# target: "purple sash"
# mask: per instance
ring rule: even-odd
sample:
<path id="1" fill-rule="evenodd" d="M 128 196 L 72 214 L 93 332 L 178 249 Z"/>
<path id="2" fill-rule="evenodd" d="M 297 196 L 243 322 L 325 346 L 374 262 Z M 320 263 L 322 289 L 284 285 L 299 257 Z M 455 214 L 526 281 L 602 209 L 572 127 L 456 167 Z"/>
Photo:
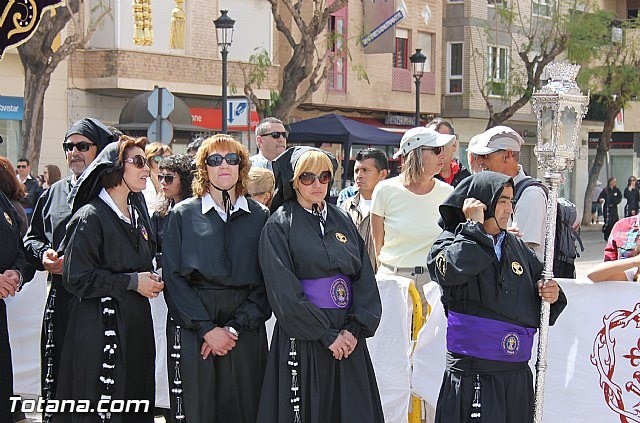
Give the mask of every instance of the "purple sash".
<path id="1" fill-rule="evenodd" d="M 350 308 L 352 304 L 352 287 L 351 278 L 341 274 L 335 276 L 313 279 L 306 279 L 300 280 L 303 290 L 308 299 L 319 308 L 334 309 L 341 309 Z"/>
<path id="2" fill-rule="evenodd" d="M 483 359 L 506 362 L 525 362 L 530 361 L 534 335 L 536 328 L 527 328 L 505 322 L 449 311 L 448 315 L 447 336 L 447 349 L 451 352 Z"/>

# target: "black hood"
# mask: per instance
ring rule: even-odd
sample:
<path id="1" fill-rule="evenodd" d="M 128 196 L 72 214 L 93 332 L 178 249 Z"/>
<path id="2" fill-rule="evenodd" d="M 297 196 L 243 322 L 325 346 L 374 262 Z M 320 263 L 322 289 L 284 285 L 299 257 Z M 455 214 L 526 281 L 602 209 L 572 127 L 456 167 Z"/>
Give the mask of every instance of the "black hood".
<path id="1" fill-rule="evenodd" d="M 272 166 L 275 178 L 275 194 L 270 209 L 272 213 L 279 208 L 284 202 L 296 198 L 296 196 L 292 181 L 294 173 L 295 166 L 302 154 L 312 150 L 320 151 L 328 156 L 333 166 L 333 172 L 334 178 L 338 165 L 337 161 L 332 154 L 324 150 L 315 147 L 305 146 L 297 146 L 289 148 L 274 160 L 272 162 Z M 330 195 L 330 189 L 333 179 L 329 182 L 329 188 L 327 191 L 327 201 Z"/>
<path id="2" fill-rule="evenodd" d="M 107 145 L 98 155 L 96 158 L 82 174 L 79 178 L 77 183 L 72 189 L 68 198 L 69 202 L 72 206 L 72 213 L 74 213 L 83 206 L 98 196 L 102 188 L 101 177 L 104 174 L 113 172 L 121 168 L 123 164 L 118 162 L 118 149 L 120 142 L 118 141 Z M 131 196 L 131 201 L 141 209 L 146 210 L 146 204 L 144 204 L 144 198 L 142 193 L 137 193 Z"/>
<path id="3" fill-rule="evenodd" d="M 103 150 L 107 145 L 117 140 L 117 136 L 112 133 L 108 128 L 108 127 L 98 120 L 93 118 L 85 118 L 76 122 L 70 127 L 65 136 L 65 142 L 72 134 L 79 134 L 84 136 L 95 143 L 99 152 Z"/>
<path id="4" fill-rule="evenodd" d="M 450 195 L 439 207 L 441 217 L 439 224 L 443 229 L 454 230 L 458 224 L 466 220 L 462 210 L 463 203 L 466 198 L 474 198 L 480 201 L 488 207 L 485 213 L 485 219 L 494 216 L 496 204 L 506 184 L 513 186 L 513 179 L 503 174 L 490 171 L 484 171 L 480 173 L 472 175 L 462 180 Z"/>

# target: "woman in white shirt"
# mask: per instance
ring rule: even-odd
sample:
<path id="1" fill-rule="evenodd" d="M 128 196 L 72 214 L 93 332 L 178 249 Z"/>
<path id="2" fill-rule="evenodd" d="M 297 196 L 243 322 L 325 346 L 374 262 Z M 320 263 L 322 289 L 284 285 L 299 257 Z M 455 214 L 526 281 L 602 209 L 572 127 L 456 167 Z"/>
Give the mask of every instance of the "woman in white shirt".
<path id="1" fill-rule="evenodd" d="M 371 210 L 371 225 L 376 254 L 379 265 L 379 273 L 403 276 L 414 280 L 422 299 L 423 305 L 426 304 L 422 287 L 430 280 L 426 266 L 427 256 L 433 244 L 442 231 L 438 224 L 439 214 L 438 207 L 446 199 L 453 189 L 450 185 L 434 178 L 444 164 L 443 147 L 453 139 L 453 135 L 441 134 L 429 128 L 417 127 L 406 132 L 401 141 L 399 150 L 394 157 L 403 156 L 402 173 L 396 177 L 380 182 L 373 191 Z"/>

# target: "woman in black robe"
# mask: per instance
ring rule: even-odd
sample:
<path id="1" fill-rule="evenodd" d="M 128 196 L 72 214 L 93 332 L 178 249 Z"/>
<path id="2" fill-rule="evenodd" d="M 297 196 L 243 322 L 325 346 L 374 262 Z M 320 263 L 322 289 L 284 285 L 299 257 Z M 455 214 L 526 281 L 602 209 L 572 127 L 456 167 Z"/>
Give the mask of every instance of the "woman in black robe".
<path id="1" fill-rule="evenodd" d="M 617 181 L 615 177 L 610 177 L 607 182 L 607 186 L 601 192 L 598 199 L 604 199 L 605 203 L 603 208 L 604 210 L 604 224 L 602 229 L 604 236 L 604 240 L 607 241 L 615 224 L 619 219 L 618 206 L 622 200 L 622 194 L 617 185 Z"/>
<path id="2" fill-rule="evenodd" d="M 97 412 L 54 414 L 54 422 L 153 422 L 155 380 L 154 371 L 155 349 L 149 299 L 155 298 L 164 286 L 158 275 L 153 274 L 152 259 L 156 250 L 149 218 L 140 193 L 144 188 L 149 174 L 148 163 L 144 155 L 145 138 L 134 139 L 123 135 L 117 143 L 109 144 L 83 174 L 73 191 L 72 210 L 74 214 L 68 225 L 64 246 L 63 282 L 66 290 L 75 296 L 70 302 L 69 318 L 56 392 L 56 399 L 88 399 Z M 101 405 L 108 410 L 112 400 L 131 400 L 147 401 L 141 407 L 113 413 L 98 411 L 98 401 L 107 400 Z"/>
<path id="3" fill-rule="evenodd" d="M 267 352 L 265 322 L 271 314 L 258 261 L 258 243 L 261 231 L 268 217 L 268 211 L 255 201 L 245 198 L 250 163 L 247 149 L 229 135 L 217 135 L 204 141 L 197 153 L 193 190 L 195 197 L 181 202 L 172 210 L 164 233 L 163 256 L 163 274 L 166 281 L 165 297 L 173 322 L 168 325 L 168 347 L 171 357 L 168 364 L 172 421 L 219 423 L 255 423 Z"/>
<path id="4" fill-rule="evenodd" d="M 24 248 L 20 231 L 20 222 L 19 217 L 8 198 L 0 190 L 0 422 L 13 422 L 9 398 L 13 393 L 13 380 L 11 354 L 9 339 L 5 298 L 12 296 L 21 288 L 25 271 L 27 266 L 24 254 Z"/>
<path id="5" fill-rule="evenodd" d="M 274 163 L 277 192 L 272 206 L 277 208 L 265 226 L 260 239 L 260 261 L 270 302 L 277 320 L 270 349 L 258 416 L 258 423 L 322 423 L 383 422 L 384 418 L 374 372 L 365 338 L 373 336 L 381 318 L 381 302 L 367 250 L 352 221 L 339 209 L 325 201 L 336 165 L 334 159 L 321 150 L 308 147 L 293 147 L 281 155 Z"/>
<path id="6" fill-rule="evenodd" d="M 431 276 L 442 288 L 442 301 L 447 317 L 447 360 L 436 410 L 435 423 L 529 423 L 533 421 L 534 394 L 532 373 L 528 363 L 531 356 L 534 335 L 540 322 L 541 298 L 551 303 L 550 324 L 554 323 L 567 304 L 567 299 L 555 280 L 550 280 L 543 286 L 541 280 L 543 267 L 533 252 L 517 236 L 505 231 L 513 211 L 514 184 L 512 179 L 500 173 L 486 171 L 465 178 L 439 208 L 443 231 L 432 248 L 427 262 Z"/>

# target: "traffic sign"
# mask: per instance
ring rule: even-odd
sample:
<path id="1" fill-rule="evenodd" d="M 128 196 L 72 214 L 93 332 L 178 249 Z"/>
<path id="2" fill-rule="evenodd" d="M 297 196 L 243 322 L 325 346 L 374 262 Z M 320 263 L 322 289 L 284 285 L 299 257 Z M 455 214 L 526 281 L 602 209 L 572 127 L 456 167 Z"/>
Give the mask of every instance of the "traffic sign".
<path id="1" fill-rule="evenodd" d="M 174 109 L 175 105 L 175 97 L 168 89 L 156 86 L 152 92 L 148 99 L 148 110 L 153 117 L 156 118 L 167 119 Z"/>
<path id="2" fill-rule="evenodd" d="M 248 126 L 250 112 L 248 99 L 245 97 L 240 98 L 231 98 L 227 100 L 227 107 L 228 115 L 226 118 L 229 126 Z"/>
<path id="3" fill-rule="evenodd" d="M 173 139 L 173 127 L 171 123 L 166 119 L 160 119 L 162 120 L 157 120 L 151 123 L 148 129 L 147 134 L 148 141 L 151 143 L 156 142 L 160 142 L 167 145 L 171 143 Z"/>

